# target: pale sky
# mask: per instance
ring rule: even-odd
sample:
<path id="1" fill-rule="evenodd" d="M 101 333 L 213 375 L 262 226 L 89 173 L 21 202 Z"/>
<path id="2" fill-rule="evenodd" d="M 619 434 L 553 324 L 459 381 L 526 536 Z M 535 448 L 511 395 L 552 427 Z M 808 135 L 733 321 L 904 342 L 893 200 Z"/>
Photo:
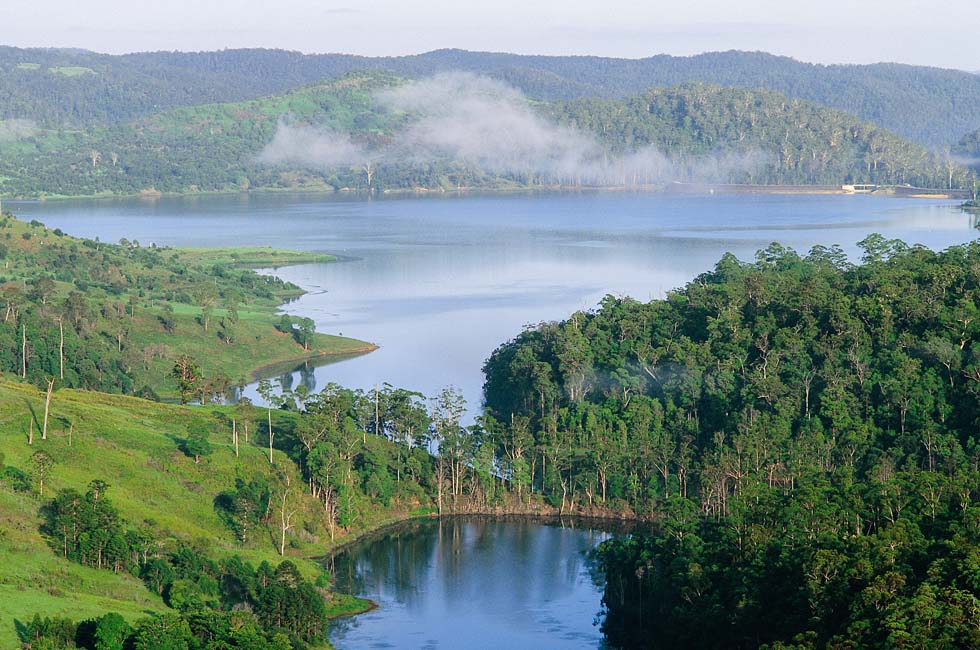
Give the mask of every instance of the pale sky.
<path id="1" fill-rule="evenodd" d="M 585 54 L 637 58 L 663 53 L 679 55 L 730 49 L 761 50 L 819 63 L 863 63 L 886 61 L 980 70 L 980 3 L 976 0 L 865 0 L 859 3 L 846 0 L 670 0 L 493 0 L 334 0 L 4 0 L 0 5 L 0 45 L 76 47 L 111 53 L 153 50 L 207 50 L 244 47 L 284 48 L 311 53 L 339 52 L 369 55 L 402 55 L 449 47 L 534 54 Z"/>

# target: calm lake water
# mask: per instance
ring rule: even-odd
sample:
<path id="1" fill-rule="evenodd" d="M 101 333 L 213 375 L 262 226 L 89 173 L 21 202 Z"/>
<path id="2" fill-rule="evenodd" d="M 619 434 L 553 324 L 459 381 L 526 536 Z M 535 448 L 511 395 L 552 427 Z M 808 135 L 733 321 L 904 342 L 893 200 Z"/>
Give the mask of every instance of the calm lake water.
<path id="1" fill-rule="evenodd" d="M 14 204 L 14 211 L 70 233 L 114 242 L 121 238 L 172 246 L 272 246 L 334 253 L 344 257 L 342 262 L 277 269 L 276 274 L 308 289 L 308 294 L 285 309 L 315 319 L 319 331 L 344 334 L 379 344 L 379 351 L 290 377 L 316 388 L 330 381 L 367 389 L 383 382 L 433 395 L 450 383 L 463 391 L 473 411 L 480 407 L 483 363 L 494 348 L 517 334 L 527 325 L 566 317 L 575 310 L 593 308 L 605 294 L 629 295 L 642 300 L 659 297 L 712 267 L 727 250 L 749 260 L 757 250 L 776 240 L 803 253 L 815 244 L 840 244 L 853 254 L 856 243 L 873 231 L 940 249 L 975 237 L 971 219 L 951 202 L 859 196 L 788 196 L 742 195 L 682 196 L 630 193 L 595 193 L 367 199 L 313 195 L 251 195 L 178 199 L 51 202 Z"/>
<path id="2" fill-rule="evenodd" d="M 450 384 L 461 388 L 473 408 L 481 402 L 482 364 L 494 348 L 530 324 L 567 317 L 573 310 L 593 308 L 605 294 L 629 295 L 642 300 L 658 297 L 707 270 L 728 250 L 749 261 L 757 250 L 776 240 L 803 253 L 816 244 L 840 244 L 853 255 L 858 241 L 874 232 L 939 249 L 974 238 L 972 218 L 947 201 L 903 200 L 861 196 L 683 196 L 605 193 L 577 194 L 361 199 L 286 194 L 182 199 L 31 203 L 13 205 L 16 213 L 76 235 L 177 246 L 271 246 L 330 252 L 344 257 L 340 263 L 285 267 L 275 272 L 310 291 L 286 310 L 314 318 L 320 331 L 348 335 L 377 343 L 382 348 L 368 355 L 317 368 L 290 379 L 320 387 L 329 381 L 367 389 L 384 381 L 431 395 Z M 583 554 L 607 534 L 597 530 L 565 528 L 520 521 L 454 520 L 409 526 L 357 547 L 336 565 L 348 589 L 379 601 L 382 609 L 339 624 L 332 637 L 339 648 L 597 648 L 602 642 L 596 622 L 601 594 Z"/>
<path id="3" fill-rule="evenodd" d="M 527 649 L 550 650 L 600 648 L 603 640 L 599 625 L 602 579 L 594 573 L 587 553 L 610 535 L 589 525 L 549 524 L 521 519 L 453 518 L 405 525 L 354 546 L 334 560 L 333 567 L 341 591 L 360 594 L 379 603 L 380 608 L 364 615 L 338 621 L 331 628 L 330 641 L 341 650 L 368 648 L 404 648 L 435 650 Z"/>

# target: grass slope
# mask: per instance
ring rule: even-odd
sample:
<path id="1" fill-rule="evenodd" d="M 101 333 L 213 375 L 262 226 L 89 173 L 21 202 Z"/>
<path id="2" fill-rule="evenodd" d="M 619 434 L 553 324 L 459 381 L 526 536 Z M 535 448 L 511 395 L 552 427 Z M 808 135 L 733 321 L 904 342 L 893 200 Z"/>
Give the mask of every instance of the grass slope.
<path id="1" fill-rule="evenodd" d="M 310 578 L 322 571 L 311 559 L 359 533 L 347 530 L 331 541 L 322 520 L 322 506 L 309 496 L 297 466 L 278 449 L 274 454 L 274 465 L 269 464 L 266 434 L 259 432 L 266 412 L 255 408 L 250 444 L 241 444 L 238 458 L 231 447 L 230 407 L 186 407 L 162 404 L 124 396 L 68 389 L 55 392 L 51 408 L 54 425 L 46 440 L 40 440 L 36 424 L 34 446 L 27 445 L 30 420 L 42 415 L 44 395 L 29 385 L 0 379 L 0 448 L 5 464 L 29 472 L 31 453 L 42 448 L 56 460 L 45 490 L 45 499 L 66 486 L 83 491 L 92 479 L 104 479 L 110 484 L 109 497 L 129 524 L 146 526 L 165 542 L 162 551 L 179 539 L 205 547 L 214 558 L 237 554 L 257 564 L 262 561 L 279 562 L 275 530 L 260 529 L 243 547 L 214 511 L 214 498 L 235 485 L 235 479 L 280 473 L 295 487 L 292 498 L 299 518 L 289 536 L 287 553 Z M 39 529 L 38 510 L 43 501 L 35 494 L 16 493 L 0 481 L 0 599 L 0 648 L 16 647 L 15 621 L 28 621 L 34 613 L 67 615 L 77 619 L 114 610 L 132 619 L 167 607 L 132 576 L 91 569 L 67 562 L 48 546 Z M 214 452 L 197 464 L 178 449 L 189 428 L 203 423 L 209 428 Z M 364 509 L 361 526 L 366 529 L 409 513 L 377 506 Z M 327 603 L 332 614 L 339 615 L 365 608 L 364 602 L 338 595 Z M 273 414 L 273 428 L 287 427 L 297 415 L 276 410 Z M 62 422 L 74 422 L 70 443 Z"/>

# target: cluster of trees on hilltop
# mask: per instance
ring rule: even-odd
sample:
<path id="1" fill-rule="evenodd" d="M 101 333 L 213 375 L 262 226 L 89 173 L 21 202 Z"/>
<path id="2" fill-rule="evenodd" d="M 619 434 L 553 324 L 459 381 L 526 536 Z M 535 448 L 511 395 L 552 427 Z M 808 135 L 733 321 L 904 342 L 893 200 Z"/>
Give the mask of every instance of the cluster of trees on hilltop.
<path id="1" fill-rule="evenodd" d="M 647 304 L 607 297 L 599 310 L 529 329 L 496 351 L 486 365 L 485 405 L 506 430 L 505 449 L 520 447 L 532 487 L 563 498 L 567 508 L 597 502 L 656 516 L 654 532 L 604 543 L 598 555 L 607 576 L 605 628 L 615 646 L 633 647 L 810 649 L 814 648 L 975 647 L 980 641 L 975 623 L 980 606 L 980 585 L 975 581 L 980 503 L 977 424 L 980 417 L 980 306 L 980 244 L 974 242 L 938 253 L 872 235 L 863 242 L 864 264 L 853 267 L 839 249 L 816 247 L 805 258 L 775 244 L 758 254 L 756 263 L 744 264 L 729 255 L 678 292 Z"/>
<path id="2" fill-rule="evenodd" d="M 960 71 L 892 64 L 858 65 L 815 65 L 758 52 L 718 52 L 689 57 L 656 56 L 637 60 L 579 56 L 557 57 L 442 50 L 413 56 L 372 58 L 347 55 L 308 55 L 278 50 L 230 50 L 198 53 L 158 52 L 115 56 L 77 50 L 0 48 L 0 84 L 6 90 L 0 118 L 31 118 L 48 127 L 77 127 L 126 121 L 175 107 L 251 99 L 363 70 L 381 70 L 417 78 L 448 70 L 463 70 L 503 80 L 537 99 L 558 100 L 591 97 L 617 98 L 632 95 L 653 86 L 669 86 L 695 81 L 750 88 L 767 88 L 793 97 L 837 108 L 932 148 L 950 144 L 980 123 L 980 77 Z"/>

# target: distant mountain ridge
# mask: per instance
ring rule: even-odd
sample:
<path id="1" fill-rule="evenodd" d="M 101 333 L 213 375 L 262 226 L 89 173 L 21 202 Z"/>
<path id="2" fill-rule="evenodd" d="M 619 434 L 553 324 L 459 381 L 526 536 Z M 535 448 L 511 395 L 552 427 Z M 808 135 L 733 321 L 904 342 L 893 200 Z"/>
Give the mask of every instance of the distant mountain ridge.
<path id="1" fill-rule="evenodd" d="M 670 86 L 693 81 L 749 88 L 764 88 L 847 112 L 933 149 L 950 145 L 980 126 L 980 76 L 963 71 L 886 63 L 867 65 L 820 65 L 759 52 L 716 52 L 687 57 L 660 55 L 642 59 L 621 59 L 590 56 L 536 56 L 446 49 L 408 56 L 376 58 L 341 54 L 305 54 L 280 50 L 249 49 L 191 53 L 163 52 L 111 55 L 83 51 L 0 47 L 0 118 L 30 118 L 46 126 L 63 125 L 76 126 L 125 121 L 170 108 L 216 102 L 240 101 L 282 92 L 360 70 L 377 69 L 412 78 L 449 70 L 467 71 L 503 80 L 536 99 L 622 98 L 642 92 L 653 86 Z"/>

